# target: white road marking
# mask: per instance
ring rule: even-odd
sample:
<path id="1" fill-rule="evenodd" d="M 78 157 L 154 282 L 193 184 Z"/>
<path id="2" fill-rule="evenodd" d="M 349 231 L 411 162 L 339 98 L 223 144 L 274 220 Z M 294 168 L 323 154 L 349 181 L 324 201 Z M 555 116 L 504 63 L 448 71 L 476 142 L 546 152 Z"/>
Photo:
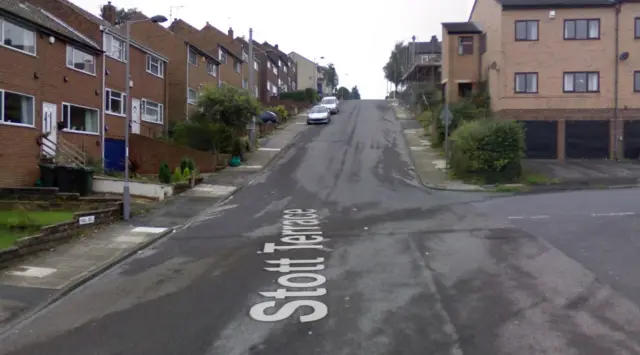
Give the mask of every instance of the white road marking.
<path id="1" fill-rule="evenodd" d="M 262 151 L 279 151 L 282 149 L 280 148 L 268 148 L 264 147 L 266 148 L 260 148 L 257 150 Z"/>
<path id="2" fill-rule="evenodd" d="M 124 236 L 119 236 L 114 238 L 114 241 L 120 243 L 133 243 L 137 244 L 142 242 L 146 240 L 147 239 L 143 236 L 132 236 L 122 235 Z"/>
<path id="3" fill-rule="evenodd" d="M 305 122 L 296 122 L 296 124 L 301 125 L 303 125 L 307 123 Z"/>
<path id="4" fill-rule="evenodd" d="M 592 217 L 609 216 L 618 216 L 633 215 L 636 213 L 632 212 L 614 212 L 612 213 L 592 213 L 591 215 Z"/>
<path id="5" fill-rule="evenodd" d="M 550 218 L 550 216 L 548 215 L 537 215 L 535 216 L 509 216 L 508 219 L 541 219 Z"/>
<path id="6" fill-rule="evenodd" d="M 132 232 L 149 233 L 158 234 L 163 232 L 167 230 L 167 228 L 147 227 L 137 227 L 133 229 Z"/>
<path id="7" fill-rule="evenodd" d="M 5 273 L 13 276 L 32 277 L 42 278 L 52 274 L 58 270 L 54 268 L 37 267 L 25 266 L 20 266 L 13 270 L 8 271 Z"/>
<path id="8" fill-rule="evenodd" d="M 422 146 L 412 146 L 409 148 L 413 151 L 422 151 L 426 150 L 426 147 Z"/>
<path id="9" fill-rule="evenodd" d="M 241 165 L 236 168 L 254 169 L 259 169 L 263 167 L 259 165 Z"/>
<path id="10" fill-rule="evenodd" d="M 190 191 L 192 195 L 201 195 L 203 194 L 208 196 L 217 197 L 223 197 L 233 192 L 236 188 L 235 186 L 221 185 L 200 184 L 191 190 Z"/>

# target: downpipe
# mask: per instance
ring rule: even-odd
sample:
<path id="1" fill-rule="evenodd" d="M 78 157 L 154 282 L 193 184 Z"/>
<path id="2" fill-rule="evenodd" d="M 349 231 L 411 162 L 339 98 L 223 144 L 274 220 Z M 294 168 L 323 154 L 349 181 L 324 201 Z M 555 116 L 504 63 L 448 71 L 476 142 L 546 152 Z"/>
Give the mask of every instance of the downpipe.
<path id="1" fill-rule="evenodd" d="M 619 145 L 618 120 L 618 116 L 619 76 L 619 17 L 621 10 L 621 5 L 619 1 L 615 5 L 615 59 L 614 70 L 614 98 L 613 121 L 613 128 L 614 150 L 614 158 L 617 162 L 619 159 Z"/>

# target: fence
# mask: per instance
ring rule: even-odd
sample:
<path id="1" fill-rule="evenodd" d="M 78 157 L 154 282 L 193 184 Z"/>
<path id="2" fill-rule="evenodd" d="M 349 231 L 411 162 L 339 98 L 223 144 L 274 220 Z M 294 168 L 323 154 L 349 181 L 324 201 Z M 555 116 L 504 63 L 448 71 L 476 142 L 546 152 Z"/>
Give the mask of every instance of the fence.
<path id="1" fill-rule="evenodd" d="M 170 143 L 160 140 L 133 134 L 130 138 L 130 156 L 131 160 L 137 163 L 139 167 L 137 173 L 144 174 L 158 174 L 161 163 L 166 162 L 172 171 L 180 165 L 180 160 L 185 157 L 192 159 L 195 163 L 198 171 L 207 173 L 215 171 L 216 163 L 216 155 L 210 152 L 200 151 L 187 147 Z"/>

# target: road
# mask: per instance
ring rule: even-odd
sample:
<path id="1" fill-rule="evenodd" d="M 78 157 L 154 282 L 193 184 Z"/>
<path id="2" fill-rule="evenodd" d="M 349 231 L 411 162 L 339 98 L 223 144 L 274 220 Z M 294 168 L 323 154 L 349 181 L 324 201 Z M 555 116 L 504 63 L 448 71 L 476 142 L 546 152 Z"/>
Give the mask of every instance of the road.
<path id="1" fill-rule="evenodd" d="M 306 355 L 523 354 L 640 354 L 640 316 L 637 281 L 638 259 L 636 190 L 601 191 L 495 198 L 485 194 L 430 191 L 421 186 L 414 175 L 400 124 L 384 101 L 344 102 L 341 113 L 327 126 L 311 126 L 266 171 L 217 209 L 201 215 L 198 221 L 121 264 L 30 319 L 0 339 L 0 354 L 59 355 L 77 354 Z"/>

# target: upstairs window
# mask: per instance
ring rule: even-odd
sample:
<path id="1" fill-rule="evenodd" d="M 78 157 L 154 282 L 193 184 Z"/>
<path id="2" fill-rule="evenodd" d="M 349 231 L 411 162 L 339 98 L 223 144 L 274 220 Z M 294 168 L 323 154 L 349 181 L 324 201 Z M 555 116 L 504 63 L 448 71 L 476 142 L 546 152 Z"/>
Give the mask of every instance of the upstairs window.
<path id="1" fill-rule="evenodd" d="M 564 80 L 563 91 L 569 93 L 599 92 L 599 72 L 564 72 Z"/>
<path id="2" fill-rule="evenodd" d="M 192 65 L 197 66 L 197 55 L 195 51 L 191 50 L 189 50 L 188 57 L 188 62 Z"/>
<path id="3" fill-rule="evenodd" d="M 636 17 L 634 20 L 634 38 L 636 39 L 640 39 L 640 17 Z"/>
<path id="4" fill-rule="evenodd" d="M 108 89 L 106 89 L 105 96 L 105 108 L 106 112 L 116 115 L 120 115 L 122 116 L 126 115 L 127 103 L 127 98 L 126 94 Z"/>
<path id="5" fill-rule="evenodd" d="M 220 47 L 219 49 L 219 61 L 224 64 L 228 63 L 227 62 L 227 53 L 223 50 Z"/>
<path id="6" fill-rule="evenodd" d="M 538 73 L 515 73 L 515 93 L 538 93 Z"/>
<path id="7" fill-rule="evenodd" d="M 0 33 L 2 37 L 2 44 L 7 47 L 26 53 L 34 55 L 36 54 L 36 39 L 35 32 L 0 18 Z"/>
<path id="8" fill-rule="evenodd" d="M 208 61 L 207 64 L 207 70 L 208 74 L 213 76 L 216 77 L 217 75 L 217 68 L 216 64 L 212 61 Z"/>
<path id="9" fill-rule="evenodd" d="M 459 55 L 472 55 L 473 53 L 473 37 L 471 36 L 460 36 L 458 40 L 458 51 Z"/>
<path id="10" fill-rule="evenodd" d="M 288 71 L 287 66 L 285 66 L 283 67 L 284 73 L 288 73 Z"/>
<path id="11" fill-rule="evenodd" d="M 196 90 L 189 88 L 188 91 L 188 103 L 193 105 L 197 104 L 198 98 L 198 94 Z"/>
<path id="12" fill-rule="evenodd" d="M 164 74 L 164 65 L 165 63 L 163 61 L 156 57 L 151 55 L 147 55 L 147 72 L 151 74 L 162 78 Z"/>
<path id="13" fill-rule="evenodd" d="M 254 60 L 254 61 L 253 65 L 255 70 L 258 71 L 259 71 L 259 64 L 258 62 Z"/>
<path id="14" fill-rule="evenodd" d="M 249 60 L 249 56 L 247 52 L 243 50 L 242 53 L 242 57 L 243 61 L 248 62 Z"/>
<path id="15" fill-rule="evenodd" d="M 66 55 L 67 61 L 67 67 L 83 72 L 88 74 L 95 75 L 96 71 L 95 58 L 94 56 L 90 54 L 73 47 L 67 45 L 67 51 Z"/>
<path id="16" fill-rule="evenodd" d="M 238 73 L 242 72 L 241 71 L 241 62 L 236 60 L 234 60 L 234 71 Z"/>
<path id="17" fill-rule="evenodd" d="M 122 61 L 126 61 L 126 50 L 124 41 L 109 34 L 105 34 L 104 39 L 104 46 L 105 54 L 115 59 Z"/>
<path id="18" fill-rule="evenodd" d="M 536 20 L 520 20 L 515 22 L 515 37 L 516 41 L 538 41 L 538 28 L 539 22 Z"/>
<path id="19" fill-rule="evenodd" d="M 600 19 L 581 19 L 579 20 L 564 20 L 564 40 L 583 40 L 600 39 Z"/>

